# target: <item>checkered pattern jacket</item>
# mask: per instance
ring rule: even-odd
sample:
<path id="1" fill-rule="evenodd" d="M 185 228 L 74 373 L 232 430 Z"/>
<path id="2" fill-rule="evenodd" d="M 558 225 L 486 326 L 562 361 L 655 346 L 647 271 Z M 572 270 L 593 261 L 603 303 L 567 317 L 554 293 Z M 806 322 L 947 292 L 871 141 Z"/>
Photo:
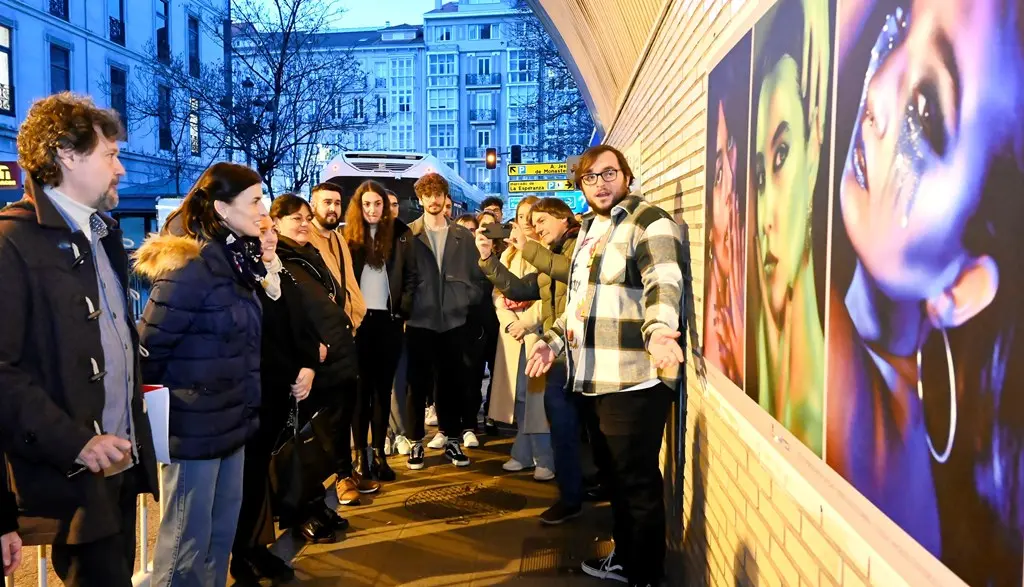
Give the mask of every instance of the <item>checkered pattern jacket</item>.
<path id="1" fill-rule="evenodd" d="M 659 371 L 647 350 L 652 333 L 659 329 L 683 330 L 683 255 L 681 229 L 668 213 L 636 196 L 629 196 L 613 208 L 611 233 L 603 252 L 596 256 L 588 269 L 589 275 L 570 274 L 570 282 L 583 279 L 596 288 L 589 315 L 585 316 L 579 364 L 572 364 L 572 352 L 566 353 L 570 358 L 571 390 L 588 396 L 618 392 L 656 378 L 674 389 L 679 382 L 681 366 Z M 577 298 L 542 338 L 557 355 L 567 350 L 565 337 L 567 313 L 577 311 Z M 573 260 L 573 268 L 593 220 L 592 216 L 584 220 Z"/>

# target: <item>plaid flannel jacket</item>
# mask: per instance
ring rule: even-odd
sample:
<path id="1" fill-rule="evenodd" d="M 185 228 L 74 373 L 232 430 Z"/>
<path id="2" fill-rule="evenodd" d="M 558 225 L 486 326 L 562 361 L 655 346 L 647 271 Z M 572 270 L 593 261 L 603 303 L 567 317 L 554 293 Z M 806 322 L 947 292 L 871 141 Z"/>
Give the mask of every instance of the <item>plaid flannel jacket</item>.
<path id="1" fill-rule="evenodd" d="M 589 314 L 585 317 L 579 364 L 570 364 L 572 390 L 586 395 L 597 395 L 617 392 L 653 379 L 659 379 L 673 389 L 679 383 L 682 365 L 659 371 L 646 348 L 653 332 L 663 328 L 678 332 L 683 330 L 683 255 L 681 229 L 668 213 L 636 196 L 629 196 L 613 208 L 611 233 L 603 252 L 595 257 L 587 276 L 571 275 L 569 281 L 587 279 L 587 285 L 596 287 Z M 565 330 L 568 313 L 577 311 L 577 297 L 543 338 L 557 355 L 566 351 Z M 593 217 L 585 219 L 579 242 L 582 243 L 593 221 Z M 573 263 L 581 248 L 577 245 Z"/>

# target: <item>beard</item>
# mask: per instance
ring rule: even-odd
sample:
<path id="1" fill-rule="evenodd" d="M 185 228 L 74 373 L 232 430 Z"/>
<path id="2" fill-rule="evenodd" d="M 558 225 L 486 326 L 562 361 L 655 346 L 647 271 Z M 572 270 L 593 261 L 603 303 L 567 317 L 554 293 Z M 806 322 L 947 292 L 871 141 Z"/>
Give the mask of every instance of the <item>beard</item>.
<path id="1" fill-rule="evenodd" d="M 316 219 L 321 228 L 328 230 L 335 230 L 339 226 L 340 222 L 339 217 L 335 215 L 321 216 L 320 214 L 316 214 Z"/>
<path id="2" fill-rule="evenodd" d="M 613 208 L 625 199 L 628 194 L 628 189 L 624 189 L 617 194 L 610 190 L 602 188 L 595 196 L 604 198 L 608 194 L 612 194 L 612 198 L 607 206 L 598 206 L 595 200 L 588 196 L 586 198 L 589 207 L 597 214 L 603 216 L 607 216 Z"/>
<path id="3" fill-rule="evenodd" d="M 99 211 L 104 212 L 109 212 L 115 209 L 119 202 L 119 195 L 117 191 L 117 183 L 115 182 L 109 187 L 107 191 L 102 194 L 94 207 Z"/>

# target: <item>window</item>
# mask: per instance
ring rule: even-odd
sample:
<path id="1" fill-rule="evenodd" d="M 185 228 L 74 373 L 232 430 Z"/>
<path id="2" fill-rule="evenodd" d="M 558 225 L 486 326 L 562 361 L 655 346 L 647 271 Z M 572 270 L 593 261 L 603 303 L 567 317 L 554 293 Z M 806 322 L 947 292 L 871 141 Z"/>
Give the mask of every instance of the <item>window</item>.
<path id="1" fill-rule="evenodd" d="M 108 0 L 108 15 L 109 19 L 108 32 L 108 36 L 110 40 L 123 46 L 125 45 L 125 30 L 124 21 L 125 15 L 124 4 L 125 0 Z"/>
<path id="2" fill-rule="evenodd" d="M 197 156 L 201 154 L 200 121 L 199 111 L 200 107 L 198 98 L 192 97 L 189 104 L 189 128 L 190 150 L 192 155 Z"/>
<path id="3" fill-rule="evenodd" d="M 428 89 L 428 110 L 435 110 L 440 109 L 455 110 L 458 108 L 458 91 L 455 89 Z"/>
<path id="4" fill-rule="evenodd" d="M 456 145 L 456 129 L 454 124 L 430 124 L 428 129 L 429 139 L 429 147 L 433 149 L 448 148 L 454 148 Z"/>
<path id="5" fill-rule="evenodd" d="M 52 15 L 67 21 L 69 20 L 69 0 L 48 0 L 49 8 L 49 13 Z"/>
<path id="6" fill-rule="evenodd" d="M 400 113 L 405 113 L 412 114 L 412 99 L 413 97 L 412 90 L 403 90 L 394 93 L 397 98 L 397 111 Z"/>
<path id="7" fill-rule="evenodd" d="M 117 111 L 120 117 L 126 133 L 129 125 L 127 103 L 127 72 L 120 68 L 111 66 L 109 74 L 110 76 L 110 107 Z"/>
<path id="8" fill-rule="evenodd" d="M 534 128 L 530 125 L 523 123 L 514 122 L 508 124 L 508 144 L 513 145 L 535 146 L 536 142 L 536 133 Z"/>
<path id="9" fill-rule="evenodd" d="M 492 130 L 488 129 L 480 129 L 476 131 L 476 146 L 481 147 L 490 147 L 492 144 Z"/>
<path id="10" fill-rule="evenodd" d="M 387 104 L 387 96 L 377 96 L 376 102 L 377 118 L 380 119 L 386 119 L 388 115 Z"/>
<path id="11" fill-rule="evenodd" d="M 492 59 L 488 57 L 482 57 L 477 59 L 476 65 L 477 67 L 477 74 L 484 76 L 489 76 L 492 72 Z"/>
<path id="12" fill-rule="evenodd" d="M 414 142 L 414 137 L 413 126 L 411 125 L 393 125 L 391 129 L 391 135 L 390 148 L 396 151 L 413 151 L 415 147 Z"/>
<path id="13" fill-rule="evenodd" d="M 53 94 L 70 90 L 71 85 L 70 78 L 70 52 L 67 48 L 54 44 L 50 44 L 50 92 Z"/>
<path id="14" fill-rule="evenodd" d="M 452 53 L 447 54 L 432 54 L 428 55 L 428 87 L 458 87 L 458 79 L 457 55 Z"/>
<path id="15" fill-rule="evenodd" d="M 529 51 L 523 50 L 510 50 L 508 56 L 508 83 L 512 84 L 519 83 L 537 83 L 537 78 L 536 71 L 538 67 L 537 59 L 535 54 Z"/>
<path id="16" fill-rule="evenodd" d="M 200 75 L 200 39 L 199 22 L 198 18 L 190 15 L 188 18 L 188 50 L 189 70 L 190 76 L 198 78 Z"/>
<path id="17" fill-rule="evenodd" d="M 435 42 L 447 42 L 453 40 L 452 30 L 452 26 L 437 26 L 433 28 L 433 35 L 432 40 Z"/>
<path id="18" fill-rule="evenodd" d="M 528 108 L 536 106 L 537 98 L 537 90 L 535 86 L 510 86 L 508 89 L 507 98 L 508 118 L 511 120 L 516 120 L 528 117 Z"/>
<path id="19" fill-rule="evenodd" d="M 364 99 L 360 97 L 353 99 L 353 104 L 352 109 L 354 119 L 365 119 Z"/>
<path id="20" fill-rule="evenodd" d="M 378 131 L 376 139 L 376 148 L 379 150 L 389 150 L 389 146 L 388 133 L 385 131 Z"/>
<path id="21" fill-rule="evenodd" d="M 14 116 L 13 71 L 12 44 L 12 28 L 0 24 L 0 114 Z"/>
<path id="22" fill-rule="evenodd" d="M 169 87 L 165 86 L 158 86 L 158 133 L 159 149 L 166 151 L 172 150 L 171 122 L 171 91 Z"/>
<path id="23" fill-rule="evenodd" d="M 479 110 L 489 110 L 494 108 L 493 95 L 491 92 L 482 92 L 476 94 L 476 101 L 475 108 Z"/>
<path id="24" fill-rule="evenodd" d="M 469 25 L 469 36 L 470 40 L 480 40 L 499 39 L 499 25 L 493 24 L 485 24 L 481 25 Z"/>
<path id="25" fill-rule="evenodd" d="M 169 35 L 170 7 L 169 9 L 170 0 L 157 0 L 157 11 L 155 16 L 156 30 L 156 45 L 158 62 L 166 63 L 170 63 L 170 39 Z"/>

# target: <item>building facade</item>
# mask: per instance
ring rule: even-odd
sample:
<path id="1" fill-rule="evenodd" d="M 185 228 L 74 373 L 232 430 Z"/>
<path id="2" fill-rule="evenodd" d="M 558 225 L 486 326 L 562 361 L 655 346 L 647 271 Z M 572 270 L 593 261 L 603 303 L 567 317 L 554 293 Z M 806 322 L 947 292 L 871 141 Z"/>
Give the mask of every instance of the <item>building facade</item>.
<path id="1" fill-rule="evenodd" d="M 23 178 L 14 164 L 17 160 L 16 137 L 18 127 L 34 101 L 54 93 L 67 90 L 92 96 L 99 105 L 117 109 L 129 132 L 120 157 L 128 173 L 121 184 L 122 203 L 117 212 L 128 239 L 137 243 L 155 225 L 155 198 L 167 195 L 171 163 L 166 137 L 169 130 L 159 116 L 145 117 L 129 108 L 129 97 L 147 64 L 156 58 L 171 64 L 171 56 L 183 56 L 182 63 L 197 70 L 202 63 L 224 61 L 226 54 L 217 31 L 222 29 L 224 15 L 228 13 L 230 0 L 0 0 L 0 165 L 6 167 L 13 180 L 4 183 L 0 168 L 0 204 L 20 199 Z M 185 190 L 206 160 L 200 134 L 203 121 L 196 119 L 188 131 L 193 147 Z"/>

